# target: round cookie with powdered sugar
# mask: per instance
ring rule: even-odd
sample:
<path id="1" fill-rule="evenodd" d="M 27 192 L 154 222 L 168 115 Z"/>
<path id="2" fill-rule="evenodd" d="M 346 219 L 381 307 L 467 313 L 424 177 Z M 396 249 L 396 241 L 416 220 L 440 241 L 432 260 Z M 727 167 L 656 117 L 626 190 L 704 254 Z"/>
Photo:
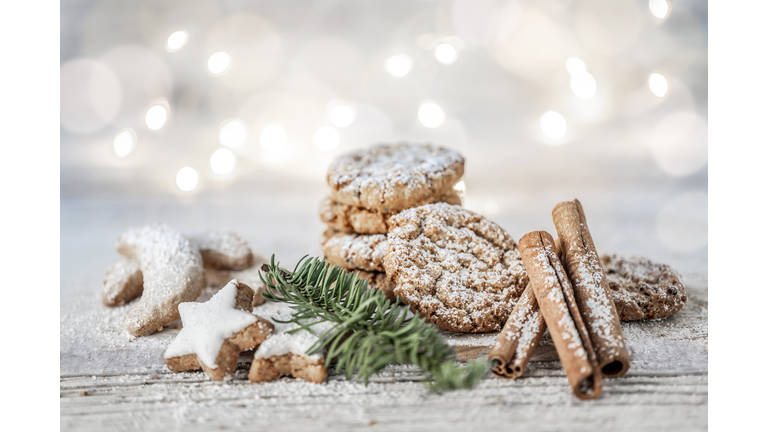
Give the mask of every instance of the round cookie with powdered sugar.
<path id="1" fill-rule="evenodd" d="M 682 309 L 687 300 L 684 286 L 681 275 L 668 265 L 657 263 L 643 257 L 623 256 L 612 254 L 601 256 L 601 263 L 619 316 L 622 321 L 649 320 L 664 318 L 672 315 Z"/>
<path id="2" fill-rule="evenodd" d="M 331 199 L 342 204 L 388 213 L 394 212 L 419 205 L 449 190 L 462 177 L 464 170 L 464 158 L 457 152 L 444 147 L 428 144 L 418 144 L 400 143 L 398 144 L 382 144 L 346 153 L 337 158 L 330 164 L 327 175 L 327 182 L 331 189 Z"/>
<path id="3" fill-rule="evenodd" d="M 321 246 L 328 262 L 352 270 L 360 270 L 380 272 L 384 272 L 383 260 L 387 249 L 387 236 L 382 234 L 374 234 L 370 235 L 339 232 L 329 228 L 325 230 L 321 238 Z"/>
<path id="4" fill-rule="evenodd" d="M 391 227 L 384 264 L 388 278 L 395 283 L 394 294 L 429 321 L 434 323 L 441 329 L 460 332 L 488 332 L 501 329 L 528 283 L 528 277 L 515 241 L 501 227 L 478 214 L 454 205 L 436 203 L 408 209 L 390 219 Z"/>
<path id="5" fill-rule="evenodd" d="M 319 213 L 321 220 L 330 227 L 338 231 L 351 232 L 367 234 L 387 234 L 389 227 L 389 219 L 398 212 L 391 213 L 374 210 L 370 210 L 362 207 L 352 206 L 337 202 L 328 197 L 320 203 Z M 445 202 L 450 204 L 461 205 L 461 198 L 456 190 L 451 188 L 442 195 L 437 197 L 430 198 L 424 202 L 417 204 L 420 205 L 438 202 Z"/>

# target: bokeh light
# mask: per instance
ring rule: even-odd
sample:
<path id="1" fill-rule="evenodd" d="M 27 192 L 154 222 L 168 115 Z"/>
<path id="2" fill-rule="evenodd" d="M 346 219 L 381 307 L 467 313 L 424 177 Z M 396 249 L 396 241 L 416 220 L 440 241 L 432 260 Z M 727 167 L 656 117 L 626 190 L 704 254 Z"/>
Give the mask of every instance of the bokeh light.
<path id="1" fill-rule="evenodd" d="M 457 56 L 457 52 L 456 48 L 452 45 L 448 43 L 442 43 L 435 48 L 435 58 L 441 63 L 447 65 L 451 64 L 456 61 Z"/>
<path id="2" fill-rule="evenodd" d="M 413 66 L 413 61 L 409 56 L 402 54 L 398 54 L 390 57 L 386 59 L 385 64 L 385 68 L 389 74 L 395 77 L 402 77 L 408 74 L 411 70 Z"/>
<path id="3" fill-rule="evenodd" d="M 649 7 L 652 13 L 656 18 L 663 19 L 667 17 L 670 11 L 670 7 L 669 0 L 649 0 Z"/>
<path id="4" fill-rule="evenodd" d="M 62 127 L 68 131 L 76 133 L 90 133 L 102 128 L 115 119 L 123 99 L 123 90 L 119 78 L 109 66 L 102 62 L 86 59 L 75 59 L 62 65 L 60 72 L 60 122 Z"/>
<path id="5" fill-rule="evenodd" d="M 147 108 L 153 106 L 160 99 L 168 100 L 174 96 L 174 74 L 161 56 L 157 52 L 138 45 L 122 45 L 111 49 L 100 57 L 100 61 L 107 65 L 117 75 L 122 91 L 122 97 L 117 114 L 111 122 L 116 127 L 134 126 L 144 122 Z"/>
<path id="6" fill-rule="evenodd" d="M 263 130 L 260 136 L 260 143 L 263 148 L 269 150 L 276 150 L 283 147 L 287 141 L 287 135 L 285 130 L 279 125 L 274 124 L 267 127 Z"/>
<path id="7" fill-rule="evenodd" d="M 178 188 L 182 191 L 188 192 L 194 190 L 197 186 L 199 181 L 199 177 L 198 172 L 194 169 L 190 167 L 185 167 L 178 171 L 176 178 L 176 184 Z"/>
<path id="8" fill-rule="evenodd" d="M 560 113 L 553 111 L 548 111 L 541 117 L 540 122 L 541 130 L 548 139 L 553 141 L 553 144 L 564 137 L 567 131 L 567 124 L 565 118 Z"/>
<path id="9" fill-rule="evenodd" d="M 666 96 L 669 90 L 669 81 L 665 75 L 661 73 L 656 72 L 651 74 L 649 78 L 649 86 L 653 94 L 659 97 L 663 97 Z"/>
<path id="10" fill-rule="evenodd" d="M 442 108 L 436 102 L 428 101 L 422 103 L 419 109 L 418 114 L 419 121 L 425 126 L 429 128 L 436 128 L 442 125 L 445 120 L 445 114 Z"/>
<path id="11" fill-rule="evenodd" d="M 330 110 L 329 114 L 329 118 L 332 124 L 337 127 L 342 128 L 346 127 L 352 124 L 356 117 L 356 111 L 353 107 L 346 105 L 338 105 Z"/>
<path id="12" fill-rule="evenodd" d="M 684 176 L 692 174 L 705 166 L 708 159 L 707 122 L 694 113 L 686 111 L 680 111 L 668 115 L 656 125 L 651 136 L 651 152 L 657 164 L 666 172 L 674 176 Z"/>
<path id="13" fill-rule="evenodd" d="M 460 196 L 463 196 L 466 190 L 465 182 L 463 180 L 461 181 L 460 181 L 453 186 L 453 189 L 458 192 Z"/>
<path id="14" fill-rule="evenodd" d="M 683 194 L 668 202 L 659 212 L 656 219 L 657 232 L 662 242 L 668 249 L 679 252 L 690 252 L 698 250 L 708 244 L 708 197 L 706 193 L 697 191 Z"/>
<path id="15" fill-rule="evenodd" d="M 137 136 L 135 131 L 130 128 L 124 128 L 117 132 L 113 139 L 113 150 L 116 156 L 120 158 L 128 157 L 134 150 L 137 143 Z"/>
<path id="16" fill-rule="evenodd" d="M 236 156 L 228 149 L 224 148 L 220 148 L 212 154 L 210 161 L 210 165 L 213 171 L 218 174 L 222 174 L 222 175 L 231 173 L 234 169 L 236 164 Z"/>
<path id="17" fill-rule="evenodd" d="M 313 136 L 313 145 L 320 150 L 329 152 L 335 150 L 338 146 L 340 142 L 340 136 L 338 131 L 334 128 L 330 126 L 325 126 L 318 129 Z"/>
<path id="18" fill-rule="evenodd" d="M 221 51 L 213 54 L 208 58 L 207 63 L 207 68 L 208 72 L 214 76 L 218 76 L 222 75 L 227 72 L 230 68 L 231 64 L 231 59 L 229 55 L 225 52 Z"/>
<path id="19" fill-rule="evenodd" d="M 158 104 L 153 106 L 146 112 L 145 119 L 146 124 L 149 129 L 154 130 L 158 130 L 164 126 L 167 120 L 168 113 L 166 108 L 162 105 Z"/>
<path id="20" fill-rule="evenodd" d="M 579 58 L 571 57 L 566 60 L 566 69 L 570 75 L 577 75 L 587 73 L 587 66 L 585 62 Z"/>
<path id="21" fill-rule="evenodd" d="M 185 46 L 188 40 L 188 35 L 186 31 L 182 30 L 178 30 L 170 34 L 166 40 L 166 50 L 169 52 L 175 52 L 179 50 Z"/>
<path id="22" fill-rule="evenodd" d="M 206 54 L 215 53 L 209 60 L 208 74 L 219 77 L 217 84 L 239 91 L 252 91 L 265 85 L 284 72 L 284 44 L 280 33 L 267 19 L 255 13 L 260 6 L 245 11 L 238 7 L 229 8 L 227 15 L 217 20 L 214 25 L 207 30 L 200 49 Z"/>
<path id="23" fill-rule="evenodd" d="M 572 90 L 579 98 L 587 100 L 591 98 L 596 94 L 597 88 L 597 83 L 594 77 L 588 73 L 586 63 L 580 59 L 572 57 L 566 61 L 566 68 L 571 76 L 570 85 Z"/>
<path id="24" fill-rule="evenodd" d="M 247 126 L 245 122 L 239 119 L 231 119 L 223 122 L 222 123 L 219 129 L 218 136 L 219 141 L 224 147 L 236 148 L 241 146 L 246 141 L 248 132 Z"/>
<path id="25" fill-rule="evenodd" d="M 582 74 L 571 76 L 570 84 L 571 88 L 575 95 L 582 99 L 587 100 L 591 98 L 596 94 L 597 88 L 597 83 L 594 77 L 588 73 Z"/>

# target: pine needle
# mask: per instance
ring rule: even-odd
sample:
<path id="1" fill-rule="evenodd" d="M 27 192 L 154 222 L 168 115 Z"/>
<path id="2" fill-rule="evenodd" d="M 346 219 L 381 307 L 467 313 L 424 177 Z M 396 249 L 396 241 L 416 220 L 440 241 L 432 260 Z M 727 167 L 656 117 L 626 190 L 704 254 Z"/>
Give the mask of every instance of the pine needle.
<path id="1" fill-rule="evenodd" d="M 441 337 L 437 327 L 418 316 L 406 317 L 407 310 L 398 299 L 392 304 L 382 291 L 368 288 L 367 281 L 338 266 L 327 263 L 324 259 L 302 257 L 292 272 L 279 267 L 273 254 L 270 264 L 262 265 L 260 276 L 266 288 L 261 295 L 269 301 L 287 303 L 293 310 L 291 319 L 284 322 L 297 324 L 300 328 L 290 332 L 308 329 L 319 322 L 325 322 L 332 325 L 306 353 L 320 353 L 327 348 L 326 361 L 328 367 L 335 358 L 337 371 L 344 371 L 348 380 L 355 375 L 367 384 L 370 377 L 390 364 L 409 363 L 419 366 L 427 375 L 425 381 L 432 392 L 471 388 L 487 374 L 486 362 L 478 361 L 462 366 L 457 364 L 454 351 Z"/>

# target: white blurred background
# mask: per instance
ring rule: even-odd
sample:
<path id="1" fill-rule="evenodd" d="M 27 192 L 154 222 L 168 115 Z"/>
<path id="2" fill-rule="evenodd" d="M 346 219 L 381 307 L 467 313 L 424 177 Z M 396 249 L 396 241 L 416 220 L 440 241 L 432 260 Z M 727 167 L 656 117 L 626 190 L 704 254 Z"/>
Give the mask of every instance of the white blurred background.
<path id="1" fill-rule="evenodd" d="M 173 1 L 74 0 L 61 2 L 61 172 L 62 264 L 82 265 L 82 258 L 108 249 L 117 234 L 133 224 L 161 220 L 189 229 L 218 226 L 244 231 L 257 251 L 283 253 L 289 260 L 318 251 L 317 239 L 322 227 L 315 210 L 325 191 L 324 177 L 329 161 L 342 152 L 380 142 L 427 141 L 453 147 L 466 157 L 464 206 L 492 217 L 517 239 L 532 229 L 552 229 L 550 211 L 557 202 L 578 197 L 584 203 L 598 246 L 607 251 L 641 254 L 675 265 L 690 277 L 707 280 L 707 2 L 698 0 L 632 0 L 262 1 L 246 2 L 199 0 Z M 104 230 L 104 240 L 86 241 L 94 229 Z M 106 268 L 112 256 L 95 265 Z"/>

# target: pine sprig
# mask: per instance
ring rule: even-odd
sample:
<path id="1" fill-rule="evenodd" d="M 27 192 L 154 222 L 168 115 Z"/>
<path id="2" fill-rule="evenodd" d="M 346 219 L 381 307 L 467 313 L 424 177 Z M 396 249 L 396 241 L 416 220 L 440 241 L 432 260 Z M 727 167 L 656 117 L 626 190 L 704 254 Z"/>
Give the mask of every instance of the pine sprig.
<path id="1" fill-rule="evenodd" d="M 261 295 L 269 301 L 288 303 L 293 310 L 292 318 L 286 322 L 295 323 L 300 327 L 292 332 L 308 329 L 321 321 L 332 325 L 306 353 L 311 354 L 322 352 L 327 346 L 326 365 L 337 359 L 336 369 L 345 371 L 348 380 L 356 373 L 367 384 L 370 376 L 384 369 L 388 364 L 409 363 L 417 365 L 428 375 L 426 379 L 430 389 L 435 392 L 473 387 L 487 373 L 487 365 L 482 360 L 463 366 L 457 365 L 454 350 L 441 338 L 437 327 L 418 316 L 407 318 L 407 310 L 398 299 L 392 304 L 382 291 L 368 288 L 367 281 L 338 266 L 327 263 L 324 258 L 301 259 L 292 272 L 279 267 L 272 255 L 271 264 L 262 266 L 260 276 L 266 288 Z"/>

